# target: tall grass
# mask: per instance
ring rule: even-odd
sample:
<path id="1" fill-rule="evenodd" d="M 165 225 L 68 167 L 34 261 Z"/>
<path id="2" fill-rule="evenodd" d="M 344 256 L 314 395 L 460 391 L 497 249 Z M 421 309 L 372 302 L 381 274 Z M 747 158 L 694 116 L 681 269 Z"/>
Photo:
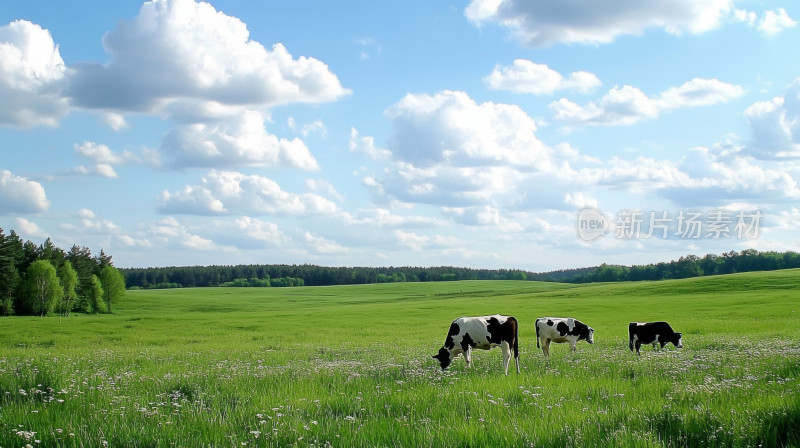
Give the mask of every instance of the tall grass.
<path id="1" fill-rule="evenodd" d="M 800 446 L 800 320 L 800 271 L 779 271 L 667 282 L 578 286 L 527 282 L 468 282 L 281 289 L 204 289 L 132 292 L 113 316 L 0 319 L 0 446 L 436 446 L 766 446 Z M 502 376 L 500 352 L 475 352 L 471 370 L 460 359 L 445 373 L 429 357 L 440 347 L 452 318 L 497 312 L 515 315 L 521 321 L 521 375 Z M 548 360 L 534 347 L 533 320 L 542 315 L 572 315 L 596 328 L 596 345 L 581 344 L 573 357 L 566 346 L 554 346 Z M 676 330 L 684 332 L 684 349 L 667 348 L 658 353 L 645 346 L 640 357 L 627 350 L 627 321 L 668 319 Z"/>

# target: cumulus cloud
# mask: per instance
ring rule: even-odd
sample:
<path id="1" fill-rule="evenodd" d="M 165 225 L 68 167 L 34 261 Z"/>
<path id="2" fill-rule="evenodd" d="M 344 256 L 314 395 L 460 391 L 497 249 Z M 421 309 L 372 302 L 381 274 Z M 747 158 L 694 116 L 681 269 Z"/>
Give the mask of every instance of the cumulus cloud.
<path id="1" fill-rule="evenodd" d="M 345 254 L 349 252 L 349 249 L 336 242 L 310 232 L 304 232 L 304 239 L 311 251 L 315 253 L 328 255 L 333 254 Z"/>
<path id="2" fill-rule="evenodd" d="M 65 223 L 61 225 L 62 228 L 73 231 L 90 232 L 93 234 L 118 234 L 121 232 L 121 228 L 111 221 L 104 219 L 98 219 L 93 211 L 89 209 L 80 209 L 77 214 L 78 218 L 77 224 Z"/>
<path id="3" fill-rule="evenodd" d="M 388 149 L 381 148 L 375 145 L 374 138 L 370 136 L 361 136 L 355 128 L 351 128 L 349 147 L 350 151 L 364 154 L 374 160 L 381 160 L 385 159 L 391 155 L 391 153 Z"/>
<path id="4" fill-rule="evenodd" d="M 175 248 L 202 251 L 231 251 L 232 247 L 218 245 L 213 240 L 201 236 L 193 232 L 191 228 L 183 224 L 173 217 L 167 217 L 148 227 L 147 234 L 155 246 L 162 248 Z"/>
<path id="5" fill-rule="evenodd" d="M 757 29 L 768 36 L 773 36 L 785 30 L 793 27 L 797 25 L 797 21 L 790 18 L 784 8 L 780 8 L 777 10 L 772 10 L 766 11 L 762 19 L 758 22 Z"/>
<path id="6" fill-rule="evenodd" d="M 15 231 L 26 238 L 30 239 L 33 238 L 45 238 L 49 236 L 39 225 L 34 222 L 27 219 L 20 217 L 14 218 L 15 227 Z"/>
<path id="7" fill-rule="evenodd" d="M 795 159 L 800 158 L 800 77 L 788 87 L 783 97 L 776 97 L 770 100 L 758 102 L 752 105 L 744 112 L 749 123 L 751 134 L 751 141 L 746 145 L 745 152 L 759 159 Z"/>
<path id="8" fill-rule="evenodd" d="M 539 64 L 523 59 L 516 59 L 511 66 L 497 65 L 491 74 L 486 77 L 485 81 L 492 90 L 507 90 L 517 93 L 544 94 L 551 94 L 558 90 L 572 90 L 585 93 L 592 91 L 602 84 L 595 74 L 583 71 L 574 72 L 566 77 L 544 64 Z"/>
<path id="9" fill-rule="evenodd" d="M 444 91 L 434 95 L 408 95 L 384 113 L 394 127 L 387 146 L 391 160 L 385 171 L 364 177 L 364 184 L 379 197 L 405 204 L 423 204 L 435 206 L 448 221 L 466 226 L 491 228 L 501 233 L 528 233 L 536 221 L 530 210 L 563 211 L 585 206 L 598 206 L 598 199 L 614 192 L 671 201 L 682 206 L 722 206 L 736 202 L 782 203 L 800 198 L 800 187 L 788 171 L 761 165 L 739 149 L 723 145 L 711 150 L 692 149 L 679 161 L 646 157 L 629 158 L 613 157 L 606 160 L 586 159 L 577 149 L 567 145 L 546 146 L 537 139 L 534 121 L 514 106 L 490 103 L 478 104 L 464 93 Z M 652 97 L 632 91 L 619 92 L 618 100 L 602 103 L 606 116 L 612 111 L 619 117 L 655 117 L 664 110 L 713 104 L 741 94 L 741 88 L 713 80 L 696 79 Z M 417 250 L 430 244 L 430 237 L 406 231 L 396 235 L 401 245 Z M 514 132 L 508 131 L 513 122 Z"/>
<path id="10" fill-rule="evenodd" d="M 665 196 L 683 205 L 709 205 L 716 206 L 733 201 L 783 202 L 797 200 L 800 196 L 800 185 L 787 171 L 768 168 L 754 163 L 752 159 L 736 155 L 721 155 L 708 148 L 698 147 L 689 151 L 674 167 L 686 176 L 682 182 L 677 182 L 671 186 L 667 185 L 661 190 Z"/>
<path id="11" fill-rule="evenodd" d="M 88 175 L 112 178 L 119 178 L 118 174 L 114 168 L 116 166 L 130 164 L 142 164 L 153 167 L 161 167 L 160 154 L 156 151 L 146 148 L 142 149 L 141 153 L 137 154 L 127 150 L 120 153 L 114 151 L 106 145 L 90 141 L 86 141 L 73 145 L 76 156 L 89 161 L 89 165 L 81 165 L 71 170 L 69 174 L 78 175 Z"/>
<path id="12" fill-rule="evenodd" d="M 157 200 L 157 210 L 161 213 L 209 215 L 240 215 L 244 216 L 263 215 L 306 215 L 335 213 L 337 209 L 335 203 L 319 195 L 311 193 L 296 194 L 284 191 L 276 182 L 266 177 L 255 175 L 248 175 L 233 171 L 225 171 L 211 170 L 202 180 L 200 185 L 189 185 L 176 192 L 163 191 Z"/>
<path id="13" fill-rule="evenodd" d="M 277 224 L 247 216 L 243 216 L 230 220 L 215 220 L 212 226 L 207 226 L 206 230 L 213 240 L 223 245 L 248 250 L 282 247 L 289 241 L 288 237 L 282 232 Z"/>
<path id="14" fill-rule="evenodd" d="M 726 102 L 742 95 L 744 91 L 742 87 L 730 84 L 714 79 L 695 78 L 677 87 L 673 87 L 653 97 L 649 97 L 639 89 L 631 86 L 615 87 L 602 97 L 598 103 L 592 102 L 581 106 L 565 98 L 553 102 L 549 106 L 554 113 L 554 119 L 569 124 L 622 125 L 629 125 L 643 120 L 656 118 L 664 111 L 682 108 L 713 105 Z"/>
<path id="15" fill-rule="evenodd" d="M 47 200 L 44 188 L 39 183 L 20 176 L 17 176 L 7 170 L 0 170 L 0 214 L 5 215 L 20 213 L 37 213 L 46 211 L 51 203 Z"/>
<path id="16" fill-rule="evenodd" d="M 399 245 L 407 247 L 414 251 L 419 252 L 425 249 L 435 248 L 439 249 L 454 248 L 459 246 L 458 238 L 453 237 L 449 237 L 438 235 L 431 236 L 412 232 L 408 232 L 401 230 L 395 230 L 395 236 L 396 240 Z"/>
<path id="17" fill-rule="evenodd" d="M 0 125 L 28 127 L 40 125 L 55 126 L 60 118 L 68 112 L 69 102 L 61 95 L 62 83 L 68 71 L 60 55 L 58 47 L 54 42 L 50 33 L 36 24 L 23 20 L 19 20 L 0 27 L 0 105 Z"/>
<path id="18" fill-rule="evenodd" d="M 389 142 L 389 149 L 394 157 L 419 167 L 427 167 L 445 163 L 452 166 L 469 167 L 475 168 L 511 164 L 533 170 L 545 170 L 550 159 L 550 149 L 535 136 L 536 124 L 519 106 L 489 102 L 477 104 L 466 92 L 444 91 L 434 95 L 422 94 L 410 94 L 386 110 L 384 115 L 393 122 L 394 132 Z"/>
<path id="19" fill-rule="evenodd" d="M 649 28 L 659 28 L 673 34 L 679 34 L 685 32 L 700 33 L 716 28 L 728 15 L 732 8 L 733 0 L 657 0 L 644 2 L 636 0 L 602 0 L 598 1 L 570 0 L 555 2 L 542 2 L 518 0 L 473 0 L 465 10 L 466 18 L 477 24 L 496 23 L 510 30 L 513 36 L 525 45 L 533 47 L 545 46 L 560 42 L 565 43 L 601 44 L 612 42 L 616 37 L 624 35 L 641 35 Z"/>
<path id="20" fill-rule="evenodd" d="M 121 22 L 102 39 L 110 59 L 106 64 L 88 63 L 76 65 L 74 75 L 68 91 L 76 105 L 86 108 L 171 114 L 179 118 L 189 110 L 196 120 L 205 115 L 214 117 L 234 112 L 228 107 L 246 105 L 269 106 L 296 102 L 316 103 L 334 100 L 349 92 L 323 62 L 309 57 L 294 58 L 283 45 L 278 43 L 267 49 L 261 43 L 251 40 L 246 25 L 237 18 L 226 15 L 207 3 L 198 3 L 193 0 L 155 0 L 144 3 L 134 20 Z"/>
<path id="21" fill-rule="evenodd" d="M 307 170 L 315 170 L 319 168 L 318 163 L 302 140 L 296 138 L 290 140 L 278 137 L 267 132 L 263 112 L 249 111 L 229 119 L 209 124 L 197 123 L 177 126 L 168 132 L 163 141 L 161 149 L 170 164 L 176 168 L 199 167 L 212 167 L 221 168 L 241 165 L 278 167 L 285 166 Z"/>
<path id="22" fill-rule="evenodd" d="M 440 227 L 445 225 L 444 220 L 422 215 L 414 215 L 408 216 L 395 213 L 388 209 L 376 207 L 357 210 L 356 214 L 345 213 L 344 216 L 345 223 L 349 225 L 363 225 L 371 227 L 388 228 L 405 228 L 420 227 L 424 228 L 433 227 Z"/>

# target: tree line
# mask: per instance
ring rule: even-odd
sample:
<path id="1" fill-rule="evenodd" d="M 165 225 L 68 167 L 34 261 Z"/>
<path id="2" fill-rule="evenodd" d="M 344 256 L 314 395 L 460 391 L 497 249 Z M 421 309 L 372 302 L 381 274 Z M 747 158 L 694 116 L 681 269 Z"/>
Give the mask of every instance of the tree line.
<path id="1" fill-rule="evenodd" d="M 45 316 L 54 311 L 67 316 L 70 312 L 91 313 L 110 313 L 113 305 L 125 294 L 124 275 L 112 264 L 112 257 L 101 250 L 99 255 L 93 256 L 89 248 L 73 245 L 68 252 L 55 246 L 50 238 L 38 246 L 30 241 L 23 241 L 12 229 L 7 236 L 0 227 L 0 315 L 30 315 Z"/>
<path id="2" fill-rule="evenodd" d="M 121 268 L 128 288 L 139 289 L 182 287 L 249 286 L 318 286 L 405 282 L 416 282 L 470 280 L 527 280 L 530 273 L 520 270 L 497 269 L 498 270 L 451 267 L 327 267 L 308 264 L 296 265 L 279 264 L 272 265 L 199 266 L 181 267 Z"/>
<path id="3" fill-rule="evenodd" d="M 741 272 L 795 268 L 800 267 L 800 254 L 793 252 L 761 252 L 750 249 L 739 252 L 733 251 L 719 255 L 709 254 L 702 257 L 688 255 L 672 261 L 654 264 L 628 266 L 604 264 L 599 266 L 539 273 L 514 269 L 478 269 L 448 266 L 432 267 L 328 267 L 308 264 L 296 265 L 279 264 L 275 265 L 254 265 L 127 268 L 120 269 L 129 288 L 136 289 L 227 286 L 238 287 L 325 286 L 380 283 L 470 280 L 529 280 L 576 283 L 675 279 Z"/>
<path id="4" fill-rule="evenodd" d="M 576 270 L 555 271 L 551 273 L 541 274 L 546 280 L 574 283 L 664 280 L 737 273 L 741 272 L 766 271 L 795 268 L 800 268 L 800 254 L 791 251 L 787 252 L 776 252 L 772 251 L 760 252 L 754 249 L 748 249 L 740 252 L 732 251 L 718 255 L 714 254 L 708 254 L 702 257 L 694 255 L 687 255 L 673 261 L 654 264 L 625 266 L 605 264 L 592 268 Z"/>

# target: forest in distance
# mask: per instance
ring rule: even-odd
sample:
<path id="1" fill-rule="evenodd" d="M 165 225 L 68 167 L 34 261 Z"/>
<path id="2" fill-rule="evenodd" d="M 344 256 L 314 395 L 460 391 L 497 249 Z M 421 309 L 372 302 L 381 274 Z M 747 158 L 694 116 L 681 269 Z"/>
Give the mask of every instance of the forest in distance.
<path id="1" fill-rule="evenodd" d="M 600 266 L 538 273 L 515 269 L 481 269 L 448 266 L 430 267 L 328 267 L 309 264 L 295 265 L 280 264 L 266 265 L 206 266 L 129 268 L 120 268 L 129 289 L 155 289 L 166 288 L 235 286 L 250 287 L 285 286 L 322 286 L 403 282 L 455 281 L 462 280 L 521 280 L 575 283 L 663 280 L 757 271 L 767 271 L 800 267 L 800 254 L 795 252 L 760 252 L 754 249 L 748 249 L 740 252 L 732 251 L 720 255 L 708 254 L 702 257 L 687 255 L 676 260 L 654 264 L 628 266 L 604 264 Z"/>
<path id="2" fill-rule="evenodd" d="M 200 287 L 278 287 L 346 285 L 407 282 L 429 282 L 471 280 L 519 280 L 579 283 L 631 281 L 647 281 L 688 278 L 732 273 L 800 268 L 800 253 L 791 251 L 781 252 L 747 249 L 740 252 L 732 251 L 720 254 L 708 254 L 702 257 L 687 255 L 676 260 L 654 264 L 629 266 L 606 264 L 597 266 L 537 273 L 518 269 L 482 269 L 449 266 L 427 267 L 360 267 L 276 264 L 122 268 L 116 268 L 123 277 L 127 289 L 154 289 Z M 46 260 L 57 270 L 68 260 L 78 273 L 77 297 L 88 297 L 93 278 L 106 266 L 113 266 L 112 256 L 101 249 L 96 257 L 89 248 L 74 245 L 67 251 L 55 246 L 49 238 L 41 244 L 23 240 L 12 229 L 7 235 L 0 228 L 0 298 L 10 299 L 25 276 L 28 268 L 35 260 Z"/>

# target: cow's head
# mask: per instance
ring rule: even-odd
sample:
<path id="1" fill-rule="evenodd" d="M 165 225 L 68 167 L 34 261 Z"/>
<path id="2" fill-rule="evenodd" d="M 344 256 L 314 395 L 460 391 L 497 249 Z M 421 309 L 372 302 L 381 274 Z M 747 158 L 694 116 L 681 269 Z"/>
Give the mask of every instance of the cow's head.
<path id="1" fill-rule="evenodd" d="M 586 337 L 586 341 L 591 344 L 595 343 L 594 342 L 593 336 L 594 332 L 594 330 L 592 327 L 588 327 L 588 334 Z"/>
<path id="2" fill-rule="evenodd" d="M 432 356 L 432 358 L 437 360 L 440 364 L 443 371 L 451 364 L 451 358 L 450 351 L 443 347 L 442 347 L 437 354 Z"/>
<path id="3" fill-rule="evenodd" d="M 675 333 L 675 340 L 674 345 L 675 343 L 676 348 L 683 348 L 682 341 L 682 333 Z"/>

